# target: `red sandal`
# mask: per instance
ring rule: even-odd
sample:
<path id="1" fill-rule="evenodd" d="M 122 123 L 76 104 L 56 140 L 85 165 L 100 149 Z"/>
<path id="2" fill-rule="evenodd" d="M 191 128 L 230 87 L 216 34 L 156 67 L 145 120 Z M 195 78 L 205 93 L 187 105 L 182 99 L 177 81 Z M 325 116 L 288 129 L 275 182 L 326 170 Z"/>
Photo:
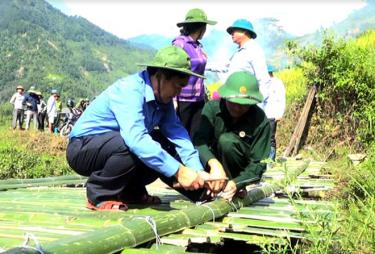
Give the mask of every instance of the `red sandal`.
<path id="1" fill-rule="evenodd" d="M 87 201 L 87 203 L 86 207 L 91 210 L 100 211 L 126 211 L 128 210 L 128 206 L 124 203 L 119 201 L 104 201 L 96 205 L 93 204 L 89 201 Z"/>

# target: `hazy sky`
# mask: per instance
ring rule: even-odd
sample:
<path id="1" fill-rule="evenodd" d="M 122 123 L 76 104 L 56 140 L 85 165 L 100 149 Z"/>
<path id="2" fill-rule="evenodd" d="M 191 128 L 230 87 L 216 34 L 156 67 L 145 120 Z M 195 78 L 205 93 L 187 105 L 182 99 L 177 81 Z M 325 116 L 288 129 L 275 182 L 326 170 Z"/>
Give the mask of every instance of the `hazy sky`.
<path id="1" fill-rule="evenodd" d="M 354 10 L 365 6 L 364 0 L 268 0 L 221 0 L 217 1 L 211 0 L 117 0 L 46 0 L 68 15 L 78 15 L 83 17 L 107 31 L 125 39 L 142 34 L 160 34 L 171 37 L 176 35 L 179 31 L 175 23 L 183 21 L 187 11 L 192 8 L 202 8 L 206 12 L 209 19 L 219 21 L 215 28 L 224 30 L 236 19 L 241 18 L 245 18 L 251 21 L 264 17 L 273 17 L 279 20 L 279 23 L 286 31 L 295 35 L 301 35 L 313 32 L 322 27 L 327 27 L 344 19 Z"/>

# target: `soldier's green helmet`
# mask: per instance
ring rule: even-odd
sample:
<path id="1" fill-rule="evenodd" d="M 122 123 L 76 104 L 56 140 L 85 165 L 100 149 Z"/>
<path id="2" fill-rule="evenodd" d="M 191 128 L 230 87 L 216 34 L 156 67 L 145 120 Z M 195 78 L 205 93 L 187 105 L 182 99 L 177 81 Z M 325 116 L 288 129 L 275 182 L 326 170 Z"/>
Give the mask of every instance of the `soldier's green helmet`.
<path id="1" fill-rule="evenodd" d="M 259 90 L 258 83 L 254 75 L 248 72 L 244 71 L 238 71 L 240 72 L 235 72 L 230 75 L 227 79 L 224 85 L 220 87 L 218 91 L 220 96 L 221 97 L 231 102 L 244 105 L 254 105 L 259 103 L 263 101 L 263 97 Z"/>
<path id="2" fill-rule="evenodd" d="M 185 20 L 176 24 L 178 25 L 176 26 L 180 27 L 184 25 L 184 24 L 195 23 L 205 23 L 210 25 L 214 25 L 217 23 L 216 21 L 208 20 L 206 13 L 201 9 L 197 8 L 195 8 L 188 11 L 185 17 Z"/>
<path id="3" fill-rule="evenodd" d="M 191 63 L 190 58 L 186 52 L 181 48 L 174 46 L 167 46 L 167 47 L 160 49 L 156 54 L 154 58 L 150 63 L 142 64 L 137 64 L 141 66 L 153 67 L 172 70 L 190 75 L 196 76 L 202 78 L 206 78 L 203 76 L 198 74 L 191 71 Z"/>

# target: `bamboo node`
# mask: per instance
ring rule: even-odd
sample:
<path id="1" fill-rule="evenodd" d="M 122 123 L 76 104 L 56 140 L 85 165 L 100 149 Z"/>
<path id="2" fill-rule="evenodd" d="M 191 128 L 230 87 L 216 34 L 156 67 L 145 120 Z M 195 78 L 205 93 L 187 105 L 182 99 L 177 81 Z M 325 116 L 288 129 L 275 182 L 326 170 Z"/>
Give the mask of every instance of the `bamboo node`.
<path id="1" fill-rule="evenodd" d="M 44 252 L 41 245 L 37 239 L 36 236 L 31 233 L 25 233 L 25 240 L 22 246 L 23 248 L 30 249 L 34 250 L 41 254 L 44 254 Z M 30 242 L 31 239 L 34 242 L 35 246 L 35 247 L 30 246 L 28 243 Z"/>

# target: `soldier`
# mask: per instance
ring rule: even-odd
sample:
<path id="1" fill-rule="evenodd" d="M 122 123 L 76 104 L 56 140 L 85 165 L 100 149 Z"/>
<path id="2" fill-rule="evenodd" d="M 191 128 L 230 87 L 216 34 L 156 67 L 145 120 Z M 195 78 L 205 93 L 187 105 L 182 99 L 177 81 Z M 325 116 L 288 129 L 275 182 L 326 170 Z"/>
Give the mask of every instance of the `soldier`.
<path id="1" fill-rule="evenodd" d="M 269 122 L 263 110 L 255 104 L 262 102 L 263 97 L 259 91 L 257 81 L 255 76 L 245 71 L 239 71 L 230 75 L 224 85 L 220 87 L 218 91 L 222 99 L 207 102 L 202 111 L 201 125 L 193 139 L 194 144 L 198 150 L 200 155 L 201 161 L 205 167 L 209 168 L 210 172 L 217 172 L 215 177 L 222 178 L 227 176 L 230 180 L 225 187 L 221 196 L 229 200 L 240 190 L 250 183 L 259 181 L 266 168 L 266 164 L 261 161 L 267 158 L 270 152 L 270 138 L 271 132 Z M 216 195 L 221 189 L 216 189 L 212 195 Z"/>

